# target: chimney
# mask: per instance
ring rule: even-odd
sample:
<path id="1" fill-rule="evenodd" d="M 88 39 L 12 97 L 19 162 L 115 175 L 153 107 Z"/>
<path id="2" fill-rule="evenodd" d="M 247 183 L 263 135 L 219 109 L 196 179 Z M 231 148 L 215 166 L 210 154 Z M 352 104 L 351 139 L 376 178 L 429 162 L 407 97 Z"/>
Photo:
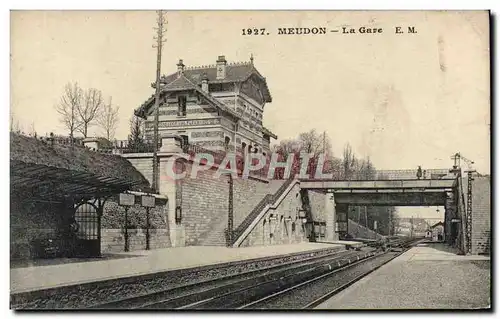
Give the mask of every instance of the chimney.
<path id="1" fill-rule="evenodd" d="M 177 65 L 178 75 L 181 75 L 184 71 L 185 64 L 184 66 L 183 61 L 182 59 L 179 59 L 179 61 Z"/>
<path id="2" fill-rule="evenodd" d="M 208 93 L 209 92 L 208 77 L 206 73 L 203 73 L 201 81 L 201 87 L 203 91 Z"/>
<path id="3" fill-rule="evenodd" d="M 216 62 L 217 72 L 216 80 L 224 79 L 226 76 L 226 68 L 227 62 L 225 58 L 225 56 L 219 56 Z"/>

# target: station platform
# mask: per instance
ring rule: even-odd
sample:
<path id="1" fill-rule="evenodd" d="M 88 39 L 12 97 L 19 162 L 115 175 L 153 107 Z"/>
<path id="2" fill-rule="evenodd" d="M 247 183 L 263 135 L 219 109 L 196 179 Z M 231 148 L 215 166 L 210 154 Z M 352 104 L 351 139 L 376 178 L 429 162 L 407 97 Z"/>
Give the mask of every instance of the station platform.
<path id="1" fill-rule="evenodd" d="M 160 272 L 233 262 L 312 251 L 333 248 L 341 251 L 346 249 L 346 244 L 341 242 L 334 243 L 307 243 L 284 245 L 261 246 L 238 248 L 231 248 L 215 246 L 195 246 L 168 248 L 146 251 L 137 251 L 115 254 L 114 258 L 97 258 L 86 260 L 57 260 L 35 261 L 31 264 L 11 266 L 10 273 L 10 286 L 11 294 L 27 292 L 51 288 L 87 283 L 133 276 L 137 276 Z"/>
<path id="2" fill-rule="evenodd" d="M 333 297 L 318 306 L 317 309 L 414 309 L 468 309 L 489 308 L 491 304 L 490 288 L 491 278 L 491 265 L 489 256 L 461 256 L 456 254 L 454 250 L 441 243 L 425 243 L 414 247 Z"/>

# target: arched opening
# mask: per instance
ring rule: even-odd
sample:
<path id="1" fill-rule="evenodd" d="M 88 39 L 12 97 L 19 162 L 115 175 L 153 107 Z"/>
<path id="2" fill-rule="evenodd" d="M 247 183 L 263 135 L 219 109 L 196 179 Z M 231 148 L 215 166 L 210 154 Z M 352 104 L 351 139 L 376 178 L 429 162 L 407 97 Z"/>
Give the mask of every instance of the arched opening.
<path id="1" fill-rule="evenodd" d="M 84 257 L 97 255 L 100 251 L 100 217 L 98 213 L 98 209 L 93 203 L 85 202 L 75 207 L 74 222 L 71 227 L 74 235 L 73 241 L 74 243 L 72 254 Z"/>
<path id="2" fill-rule="evenodd" d="M 181 148 L 185 149 L 189 144 L 189 139 L 188 135 L 182 134 L 184 135 L 180 135 L 181 139 Z"/>
<path id="3" fill-rule="evenodd" d="M 230 141 L 231 140 L 230 137 L 226 136 L 225 138 L 225 142 L 224 140 L 226 151 L 229 147 Z"/>
<path id="4" fill-rule="evenodd" d="M 264 219 L 262 226 L 262 244 L 265 245 L 266 243 L 266 220 Z"/>

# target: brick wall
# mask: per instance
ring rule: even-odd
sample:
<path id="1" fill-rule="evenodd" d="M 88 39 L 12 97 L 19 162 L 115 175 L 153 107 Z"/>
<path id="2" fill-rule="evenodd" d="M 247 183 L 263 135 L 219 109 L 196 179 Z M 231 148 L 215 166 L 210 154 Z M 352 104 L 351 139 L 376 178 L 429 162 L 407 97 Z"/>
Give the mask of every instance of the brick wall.
<path id="1" fill-rule="evenodd" d="M 153 170 L 152 166 L 153 162 L 152 155 L 142 154 L 125 154 L 126 159 L 151 183 L 152 183 Z"/>
<path id="2" fill-rule="evenodd" d="M 170 227 L 176 237 L 182 229 L 182 235 L 177 244 L 189 246 L 198 245 L 215 245 L 222 246 L 226 245 L 225 232 L 229 207 L 229 176 L 213 177 L 217 170 L 205 170 L 199 171 L 195 179 L 188 175 L 192 168 L 190 162 L 186 166 L 187 177 L 180 182 L 180 197 L 179 201 L 182 208 L 182 223 Z M 285 181 L 281 180 L 264 181 L 255 179 L 248 179 L 234 178 L 233 183 L 233 227 L 236 228 L 267 194 L 274 194 Z M 326 212 L 325 203 L 325 194 L 315 192 L 311 192 L 311 205 L 315 221 L 326 221 L 329 215 L 333 221 L 333 208 Z M 138 170 L 142 172 L 147 178 L 151 178 L 150 161 L 144 158 L 128 158 Z M 294 202 L 292 207 L 287 206 L 288 201 L 300 201 L 300 196 L 294 199 L 288 197 L 278 208 L 286 211 L 279 216 L 285 218 L 289 212 L 294 214 L 291 218 L 295 218 L 298 205 Z M 291 232 L 291 221 L 289 227 L 284 224 L 275 225 L 271 221 L 272 227 L 278 227 L 279 232 Z M 299 228 L 302 229 L 302 224 L 296 226 L 297 239 L 292 239 L 292 243 L 304 240 L 299 233 Z M 281 235 L 274 234 L 274 243 L 288 242 L 288 237 L 282 240 Z M 257 244 L 256 239 L 263 236 L 255 235 L 244 244 L 249 245 Z M 169 198 L 171 208 L 175 206 L 173 197 L 177 197 L 175 191 L 170 194 L 166 194 Z M 333 225 L 331 231 L 333 237 Z M 255 232 L 259 231 L 257 226 Z M 168 223 L 172 223 L 171 218 Z"/>
<path id="3" fill-rule="evenodd" d="M 490 250 L 491 234 L 491 195 L 490 176 L 482 177 L 475 176 L 472 185 L 472 254 L 489 254 Z M 468 181 L 465 176 L 462 180 L 465 201 L 467 204 L 467 185 Z"/>
<path id="4" fill-rule="evenodd" d="M 213 245 L 226 246 L 225 231 L 227 228 L 227 221 L 229 206 L 229 177 L 226 175 L 215 177 L 216 169 L 208 170 L 199 171 L 196 178 L 189 176 L 182 180 L 182 193 L 181 197 L 183 217 L 182 221 L 185 231 L 185 245 Z M 233 179 L 233 227 L 235 228 L 239 225 L 266 194 L 276 191 L 284 181 L 274 181 L 270 182 L 254 179 L 243 179 L 238 177 Z M 190 165 L 188 165 L 188 172 L 190 169 Z"/>
<path id="5" fill-rule="evenodd" d="M 205 245 L 203 244 L 225 245 L 225 239 L 224 230 L 227 225 L 227 221 L 229 202 L 229 179 L 227 175 L 214 178 L 215 170 L 199 171 L 196 178 L 189 177 L 182 180 L 182 221 L 185 231 L 185 245 Z M 211 233 L 217 239 L 212 243 L 208 243 L 204 241 Z"/>

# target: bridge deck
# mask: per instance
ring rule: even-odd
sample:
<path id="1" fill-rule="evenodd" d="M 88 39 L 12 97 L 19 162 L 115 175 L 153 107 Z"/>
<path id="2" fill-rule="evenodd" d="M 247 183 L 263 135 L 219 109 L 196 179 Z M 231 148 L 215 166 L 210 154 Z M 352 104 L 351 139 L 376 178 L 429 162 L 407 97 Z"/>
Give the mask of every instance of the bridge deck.
<path id="1" fill-rule="evenodd" d="M 346 181 L 336 180 L 317 180 L 305 179 L 300 181 L 300 187 L 304 189 L 317 189 L 340 190 L 372 190 L 376 189 L 397 190 L 404 190 L 402 189 L 418 191 L 425 189 L 429 190 L 433 189 L 440 190 L 445 190 L 450 189 L 456 186 L 456 179 L 429 179 L 421 180 L 423 179 L 394 180 L 350 180 Z"/>

